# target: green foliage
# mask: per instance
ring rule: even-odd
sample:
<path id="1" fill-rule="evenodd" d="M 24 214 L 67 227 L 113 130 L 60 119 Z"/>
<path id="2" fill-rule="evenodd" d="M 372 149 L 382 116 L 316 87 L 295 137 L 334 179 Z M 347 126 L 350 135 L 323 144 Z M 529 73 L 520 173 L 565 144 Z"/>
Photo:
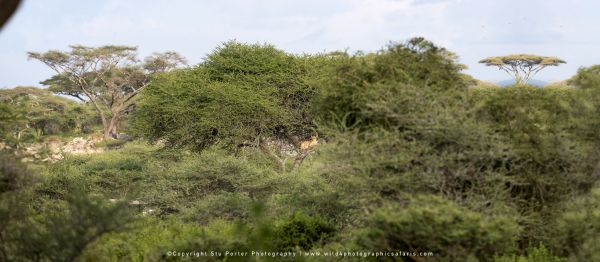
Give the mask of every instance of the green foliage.
<path id="1" fill-rule="evenodd" d="M 274 233 L 275 234 L 277 250 L 292 250 L 298 246 L 304 250 L 309 250 L 317 243 L 327 240 L 335 231 L 335 226 L 325 221 L 321 218 L 317 216 L 315 217 L 310 217 L 302 213 L 296 212 L 288 220 L 281 221 Z"/>
<path id="2" fill-rule="evenodd" d="M 32 165 L 26 169 L 10 156 L 1 156 L 0 201 L 0 231 L 5 260 L 55 260 L 69 259 L 119 261 L 195 260 L 199 258 L 168 256 L 168 251 L 211 250 L 222 253 L 201 260 L 262 261 L 267 258 L 226 256 L 224 251 L 381 251 L 434 252 L 434 257 L 385 257 L 372 260 L 450 261 L 598 261 L 598 201 L 599 97 L 594 81 L 579 81 L 579 89 L 561 86 L 542 88 L 524 86 L 503 88 L 483 84 L 463 74 L 454 54 L 419 37 L 400 44 L 392 44 L 378 53 L 348 55 L 340 52 L 308 56 L 291 55 L 268 45 L 227 42 L 218 48 L 196 67 L 156 74 L 140 97 L 133 124 L 139 135 L 159 143 L 131 142 L 107 142 L 97 145 L 116 148 L 96 155 L 69 156 L 57 163 Z M 301 139 L 319 133 L 319 142 L 306 157 L 305 166 L 296 173 L 274 172 L 271 167 L 273 155 L 266 154 L 261 142 L 283 140 L 292 135 Z M 12 123 L 1 127 L 10 133 L 27 124 L 26 111 L 8 104 L 0 104 L 0 117 Z M 593 79 L 593 69 L 582 69 L 574 79 Z M 29 170 L 40 170 L 43 176 L 27 176 Z M 64 247 L 65 258 L 56 253 Z M 32 247 L 23 243 L 39 243 Z"/>
<path id="3" fill-rule="evenodd" d="M 318 64 L 319 59 L 307 56 L 299 56 L 288 54 L 269 45 L 250 45 L 233 42 L 227 42 L 208 55 L 205 61 L 196 67 L 157 75 L 142 96 L 137 110 L 134 129 L 137 134 L 152 141 L 164 140 L 169 147 L 191 149 L 195 151 L 202 151 L 213 145 L 233 151 L 239 151 L 241 147 L 257 147 L 276 164 L 280 172 L 285 172 L 286 165 L 282 150 L 273 149 L 269 142 L 286 140 L 298 154 L 295 159 L 294 169 L 298 169 L 306 154 L 301 147 L 301 141 L 315 134 L 313 118 L 309 111 L 309 103 L 314 94 L 314 89 L 308 80 L 315 72 L 311 65 Z"/>
<path id="4" fill-rule="evenodd" d="M 75 102 L 58 96 L 54 96 L 49 92 L 45 90 L 31 87 L 17 87 L 13 89 L 6 89 L 0 90 L 0 118 L 3 122 L 0 126 L 0 138 L 12 145 L 17 145 L 23 142 L 36 142 L 49 135 L 65 135 L 89 132 L 98 122 L 87 105 Z"/>
<path id="5" fill-rule="evenodd" d="M 598 139 L 596 132 L 599 123 L 595 111 L 593 101 L 585 101 L 582 93 L 563 88 L 508 87 L 491 89 L 473 89 L 471 93 L 475 117 L 480 121 L 489 125 L 490 131 L 502 136 L 502 143 L 506 146 L 503 152 L 501 167 L 504 173 L 514 179 L 510 183 L 511 191 L 526 201 L 535 201 L 537 207 L 543 207 L 547 203 L 555 203 L 570 194 L 588 190 L 597 179 L 592 173 L 598 158 L 596 154 Z"/>
<path id="6" fill-rule="evenodd" d="M 44 175 L 48 178 L 35 190 L 45 198 L 54 199 L 65 199 L 75 187 L 85 188 L 87 192 L 103 195 L 107 199 L 127 199 L 136 196 L 138 184 L 145 179 L 144 174 L 151 168 L 147 164 L 148 148 L 146 145 L 130 144 L 118 152 L 113 152 L 97 156 L 69 156 L 64 160 L 51 166 L 44 170 Z"/>
<path id="7" fill-rule="evenodd" d="M 16 254 L 31 259 L 41 256 L 51 261 L 63 260 L 72 261 L 79 257 L 84 249 L 98 238 L 104 234 L 126 230 L 126 226 L 131 218 L 129 211 L 123 204 L 112 205 L 104 199 L 79 193 L 72 193 L 66 201 L 66 206 L 57 211 L 45 210 L 48 214 L 36 214 L 24 222 L 17 224 L 18 240 Z"/>
<path id="8" fill-rule="evenodd" d="M 132 217 L 129 209 L 122 204 L 112 204 L 102 198 L 82 192 L 79 188 L 74 188 L 61 200 L 46 200 L 38 198 L 33 189 L 40 185 L 36 183 L 39 179 L 12 157 L 2 155 L 0 165 L 2 188 L 0 203 L 0 258 L 4 261 L 73 261 L 79 257 L 86 247 L 107 233 L 126 230 Z M 43 201 L 44 205 L 35 205 L 35 201 Z"/>
<path id="9" fill-rule="evenodd" d="M 33 182 L 32 176 L 28 174 L 28 171 L 25 165 L 19 162 L 18 158 L 13 155 L 9 154 L 5 152 L 0 152 L 0 163 L 2 163 L 0 166 L 0 194 L 2 194 L 17 191 L 27 187 Z"/>
<path id="10" fill-rule="evenodd" d="M 306 114 L 308 101 L 313 92 L 304 80 L 308 73 L 308 66 L 303 58 L 288 54 L 269 45 L 247 45 L 229 41 L 218 48 L 206 58 L 205 62 L 193 68 L 160 75 L 155 78 L 148 89 L 144 91 L 138 108 L 136 123 L 138 133 L 145 137 L 155 140 L 163 138 L 171 145 L 192 148 L 201 150 L 215 143 L 231 148 L 244 142 L 254 141 L 260 137 L 269 137 L 282 136 L 282 130 L 302 134 L 312 126 L 310 116 Z"/>
<path id="11" fill-rule="evenodd" d="M 257 166 L 242 158 L 237 158 L 217 149 L 209 149 L 201 154 L 180 152 L 181 158 L 175 161 L 164 157 L 166 152 L 153 152 L 156 148 L 144 144 L 131 142 L 120 149 L 93 156 L 71 156 L 49 167 L 46 172 L 47 179 L 37 190 L 39 194 L 51 199 L 62 199 L 69 194 L 73 185 L 77 185 L 97 194 L 103 195 L 107 199 L 136 199 L 144 203 L 144 207 L 155 210 L 154 215 L 167 216 L 174 213 L 183 213 L 188 217 L 201 223 L 217 217 L 235 220 L 246 217 L 248 212 L 247 205 L 255 195 L 268 195 L 272 182 L 268 175 L 273 173 L 261 166 Z M 231 206 L 223 206 L 221 201 L 229 202 Z"/>
<path id="12" fill-rule="evenodd" d="M 94 145 L 97 148 L 101 148 L 114 149 L 122 147 L 128 141 L 124 140 L 104 140 L 100 142 L 99 142 Z"/>
<path id="13" fill-rule="evenodd" d="M 105 235 L 97 242 L 91 245 L 82 255 L 82 260 L 87 261 L 153 261 L 166 260 L 168 251 L 178 250 L 182 248 L 187 249 L 188 242 L 201 236 L 202 229 L 194 224 L 181 222 L 179 219 L 170 219 L 162 220 L 151 217 L 149 218 L 139 219 L 131 225 L 131 230 L 127 232 L 118 232 Z"/>
<path id="14" fill-rule="evenodd" d="M 494 262 L 562 262 L 567 260 L 553 255 L 542 243 L 539 247 L 535 247 L 528 249 L 527 256 L 517 256 L 517 255 L 497 257 L 494 258 Z"/>
<path id="15" fill-rule="evenodd" d="M 596 65 L 585 68 L 580 68 L 575 76 L 568 80 L 568 84 L 578 87 L 586 89 L 597 89 L 600 85 L 600 65 Z"/>
<path id="16" fill-rule="evenodd" d="M 180 212 L 197 212 L 190 214 L 196 220 L 201 222 L 218 215 L 223 215 L 222 219 L 240 219 L 246 216 L 248 206 L 239 206 L 248 203 L 255 194 L 269 194 L 269 183 L 268 176 L 273 173 L 267 169 L 258 167 L 244 159 L 235 158 L 220 150 L 211 149 L 199 154 L 194 154 L 168 166 L 155 167 L 155 171 L 144 179 L 153 186 L 144 189 L 144 196 L 149 205 L 158 208 L 163 215 Z M 231 203 L 233 206 L 224 206 L 218 202 L 212 202 L 218 199 Z"/>
<path id="17" fill-rule="evenodd" d="M 485 260 L 494 254 L 509 252 L 515 248 L 515 242 L 520 230 L 515 217 L 503 216 L 487 216 L 469 210 L 449 201 L 436 196 L 426 195 L 417 195 L 405 204 L 401 204 L 390 202 L 375 210 L 367 220 L 364 231 L 358 240 L 360 245 L 368 250 L 402 250 L 408 252 L 434 252 L 436 261 L 466 261 L 471 257 L 476 257 L 481 260 Z"/>
<path id="18" fill-rule="evenodd" d="M 153 73 L 168 71 L 186 62 L 181 56 L 174 52 L 169 52 L 162 54 L 156 53 L 149 57 L 142 64 L 137 58 L 137 47 L 126 46 L 108 45 L 97 47 L 91 47 L 79 45 L 71 45 L 69 51 L 51 50 L 43 53 L 33 52 L 28 52 L 28 57 L 42 62 L 57 74 L 41 83 L 48 86 L 50 91 L 59 94 L 71 96 L 83 101 L 89 101 L 93 106 L 102 122 L 104 137 L 106 139 L 118 134 L 117 130 L 122 116 L 128 112 L 136 95 L 147 86 L 150 77 Z"/>
<path id="19" fill-rule="evenodd" d="M 427 121 L 429 115 L 422 115 L 428 109 L 436 103 L 435 99 L 444 97 L 442 96 L 433 97 L 435 93 L 451 92 L 462 89 L 467 85 L 465 79 L 459 72 L 464 66 L 456 63 L 456 56 L 444 49 L 440 48 L 421 38 L 415 38 L 404 44 L 392 44 L 385 49 L 375 54 L 366 54 L 359 53 L 352 56 L 345 54 L 333 56 L 334 62 L 326 69 L 329 73 L 324 76 L 319 84 L 319 95 L 313 104 L 315 115 L 324 120 L 322 124 L 331 122 L 338 123 L 344 127 L 367 126 L 372 124 L 379 125 L 390 125 L 397 128 L 401 128 L 413 121 Z M 388 106 L 392 104 L 398 107 L 393 109 Z"/>
<path id="20" fill-rule="evenodd" d="M 588 195 L 581 196 L 572 200 L 565 201 L 561 207 L 563 211 L 559 213 L 552 225 L 555 229 L 552 235 L 551 242 L 553 242 L 555 250 L 560 254 L 567 256 L 573 261 L 595 261 L 600 259 L 600 247 L 598 244 L 600 240 L 600 187 L 596 186 Z"/>
<path id="21" fill-rule="evenodd" d="M 199 259 L 205 261 L 262 261 L 261 258 L 229 254 L 225 252 L 245 252 L 275 250 L 273 244 L 277 240 L 273 230 L 269 224 L 272 220 L 266 220 L 262 215 L 260 205 L 254 205 L 253 212 L 253 221 L 247 224 L 237 223 L 216 219 L 212 220 L 209 224 L 202 226 L 192 223 L 187 223 L 175 218 L 169 218 L 162 220 L 154 218 L 139 219 L 133 233 L 119 233 L 106 236 L 103 240 L 90 248 L 85 254 L 84 258 L 93 258 L 95 254 L 104 254 L 109 256 L 111 261 L 116 259 L 134 261 L 156 260 L 177 261 L 194 261 Z M 185 257 L 169 256 L 171 251 L 182 252 L 191 252 L 190 256 Z M 201 251 L 205 252 L 202 256 Z"/>
<path id="22" fill-rule="evenodd" d="M 14 141 L 10 144 L 18 144 L 20 139 L 20 132 L 27 128 L 27 120 L 23 111 L 15 109 L 7 104 L 3 103 L 0 106 L 0 119 L 2 124 L 0 125 L 1 137 L 4 141 Z"/>
<path id="23" fill-rule="evenodd" d="M 597 134 L 599 119 L 596 114 L 596 104 L 589 92 L 570 88 L 498 87 L 480 87 L 466 89 L 459 79 L 447 89 L 430 87 L 423 83 L 412 84 L 400 74 L 385 74 L 374 69 L 378 58 L 387 56 L 383 53 L 358 56 L 333 56 L 338 61 L 320 86 L 319 99 L 314 101 L 315 112 L 321 120 L 318 130 L 329 134 L 330 142 L 321 151 L 318 162 L 319 167 L 310 171 L 319 173 L 336 183 L 337 191 L 360 200 L 360 204 L 380 205 L 386 199 L 397 201 L 407 194 L 426 193 L 443 195 L 472 211 L 489 215 L 509 214 L 523 228 L 517 240 L 521 248 L 548 238 L 553 229 L 545 226 L 562 200 L 588 192 L 597 179 L 594 171 L 597 161 L 598 138 Z M 359 202 L 342 197 L 341 201 L 353 206 Z M 349 210 L 351 218 L 361 215 L 355 211 Z M 477 256 L 484 261 L 486 251 Z M 510 252 L 501 248 L 497 253 Z M 430 66 L 437 69 L 442 66 Z"/>
<path id="24" fill-rule="evenodd" d="M 199 223 L 205 225 L 216 219 L 231 221 L 246 221 L 250 216 L 250 208 L 253 204 L 253 199 L 246 194 L 242 193 L 225 191 L 220 193 L 208 195 L 193 207 L 193 219 Z"/>

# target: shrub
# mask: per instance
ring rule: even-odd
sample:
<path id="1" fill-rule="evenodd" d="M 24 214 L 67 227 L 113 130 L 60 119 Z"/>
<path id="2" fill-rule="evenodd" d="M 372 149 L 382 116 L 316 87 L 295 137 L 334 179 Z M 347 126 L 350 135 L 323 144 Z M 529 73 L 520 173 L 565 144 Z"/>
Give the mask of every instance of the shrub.
<path id="1" fill-rule="evenodd" d="M 44 257 L 52 261 L 62 260 L 71 261 L 79 257 L 86 247 L 105 234 L 128 230 L 127 225 L 133 218 L 128 208 L 123 204 L 110 204 L 103 198 L 87 195 L 83 193 L 72 193 L 67 199 L 65 207 L 58 210 L 45 209 L 46 214 L 32 214 L 31 218 L 19 226 L 18 231 L 17 255 L 32 259 L 39 256 Z"/>
<path id="2" fill-rule="evenodd" d="M 35 182 L 37 180 L 35 176 L 31 174 L 31 173 L 24 164 L 22 164 L 18 158 L 11 154 L 7 152 L 0 152 L 0 194 L 8 193 L 25 189 Z"/>
<path id="3" fill-rule="evenodd" d="M 366 221 L 363 232 L 358 239 L 358 244 L 369 250 L 399 250 L 407 252 L 432 252 L 436 255 L 432 259 L 436 261 L 463 261 L 475 257 L 484 261 L 494 254 L 502 254 L 514 251 L 520 230 L 515 217 L 501 216 L 502 215 L 488 216 L 469 210 L 443 198 L 431 195 L 419 195 L 408 200 L 406 204 L 388 202 L 381 207 L 373 211 Z"/>
<path id="4" fill-rule="evenodd" d="M 185 223 L 178 219 L 174 218 L 163 220 L 151 217 L 137 220 L 132 226 L 132 230 L 127 232 L 117 232 L 104 235 L 96 242 L 91 245 L 82 255 L 82 259 L 88 261 L 92 260 L 113 261 L 144 261 L 175 260 L 180 258 L 167 256 L 167 252 L 175 250 L 182 251 L 188 251 L 188 243 L 197 240 L 201 235 L 202 229 L 195 224 Z"/>
<path id="5" fill-rule="evenodd" d="M 46 90 L 32 87 L 17 87 L 12 89 L 4 89 L 0 90 L 0 119 L 2 123 L 0 130 L 0 138 L 9 142 L 9 144 L 17 144 L 23 142 L 37 142 L 41 140 L 42 136 L 51 135 L 59 135 L 81 133 L 88 127 L 92 127 L 99 124 L 90 107 L 59 96 L 55 96 Z"/>
<path id="6" fill-rule="evenodd" d="M 378 53 L 348 55 L 340 52 L 311 56 L 296 56 L 267 45 L 251 45 L 229 42 L 218 48 L 199 66 L 157 75 L 140 97 L 134 124 L 141 136 L 159 142 L 155 147 L 132 141 L 117 149 L 89 156 L 68 156 L 58 163 L 29 165 L 44 173 L 43 181 L 32 186 L 28 172 L 12 157 L 0 156 L 0 233 L 11 258 L 19 249 L 49 260 L 58 258 L 57 249 L 63 245 L 68 258 L 119 260 L 177 260 L 166 256 L 167 251 L 182 250 L 248 251 L 252 250 L 307 251 L 375 250 L 428 251 L 435 253 L 425 261 L 560 261 L 563 257 L 575 261 L 594 261 L 598 258 L 598 208 L 597 172 L 600 119 L 598 115 L 600 91 L 594 86 L 595 68 L 579 70 L 577 88 L 498 87 L 486 85 L 461 74 L 455 55 L 419 37 L 402 44 L 392 44 Z M 306 165 L 296 173 L 272 172 L 272 158 L 284 159 L 286 155 L 264 153 L 259 142 L 289 139 L 289 131 L 299 139 L 318 132 L 319 144 L 306 155 Z M 0 107 L 0 131 L 11 136 L 30 122 L 26 109 L 2 103 Z M 134 224 L 126 201 L 108 204 L 110 198 L 141 200 Z M 54 130 L 57 126 L 54 117 L 39 115 L 45 127 Z M 249 258 L 226 257 L 223 253 L 208 260 L 244 260 Z M 27 132 L 27 139 L 40 134 Z M 395 258 L 414 261 L 421 258 Z M 37 244 L 26 248 L 26 241 Z"/>
<path id="7" fill-rule="evenodd" d="M 280 221 L 275 230 L 274 235 L 275 246 L 280 250 L 292 250 L 298 247 L 304 250 L 310 250 L 315 244 L 321 244 L 333 235 L 336 231 L 335 226 L 327 222 L 318 216 L 311 217 L 296 211 L 292 216 L 287 219 Z"/>
<path id="8" fill-rule="evenodd" d="M 599 121 L 594 103 L 585 90 L 566 88 L 540 88 L 529 86 L 518 87 L 470 89 L 469 95 L 473 110 L 472 114 L 481 124 L 487 126 L 490 134 L 494 134 L 498 138 L 495 143 L 503 146 L 489 167 L 493 173 L 501 174 L 506 189 L 510 194 L 510 201 L 516 204 L 523 216 L 522 225 L 526 227 L 521 242 L 522 248 L 532 243 L 545 242 L 545 236 L 550 230 L 546 225 L 556 211 L 556 206 L 563 200 L 587 192 L 598 179 L 594 172 L 598 159 L 598 138 L 597 133 Z"/>
<path id="9" fill-rule="evenodd" d="M 494 258 L 494 262 L 562 262 L 566 261 L 566 259 L 555 256 L 542 244 L 540 244 L 539 247 L 535 247 L 529 248 L 526 256 L 517 256 L 517 255 L 497 257 Z"/>
<path id="10" fill-rule="evenodd" d="M 18 183 L 10 183 L 17 186 L 11 186 L 9 191 L 1 191 L 0 206 L 0 257 L 3 261 L 73 261 L 80 257 L 85 248 L 103 235 L 108 233 L 126 230 L 128 224 L 132 218 L 128 208 L 122 204 L 110 204 L 104 198 L 87 194 L 76 188 L 63 195 L 61 200 L 46 201 L 42 199 L 35 202 L 38 197 L 32 189 L 40 185 Z M 18 172 L 18 176 L 22 178 L 31 177 L 25 169 L 10 168 L 11 172 Z M 0 162 L 4 166 L 8 163 L 19 166 L 19 162 Z M 7 169 L 2 167 L 3 175 Z"/>
<path id="11" fill-rule="evenodd" d="M 569 257 L 571 261 L 595 261 L 600 260 L 600 246 L 597 244 L 600 243 L 600 187 L 596 186 L 589 194 L 585 194 L 574 199 L 565 201 L 561 206 L 562 212 L 558 211 L 559 213 L 551 224 L 552 228 L 550 241 L 554 244 L 553 246 L 557 253 L 563 256 Z"/>
<path id="12" fill-rule="evenodd" d="M 154 170 L 144 177 L 144 184 L 150 185 L 143 190 L 142 196 L 150 205 L 169 212 L 178 212 L 188 208 L 193 208 L 201 202 L 206 205 L 215 195 L 228 194 L 246 198 L 257 192 L 269 194 L 268 188 L 264 188 L 261 184 L 272 171 L 262 169 L 242 158 L 237 158 L 222 150 L 211 148 L 199 154 L 194 153 L 183 157 L 177 162 L 172 163 L 158 159 L 154 165 Z"/>
<path id="13" fill-rule="evenodd" d="M 260 145 L 261 150 L 276 162 L 280 171 L 285 171 L 285 166 L 280 157 L 266 146 L 266 141 L 279 138 L 286 139 L 293 137 L 304 138 L 308 136 L 313 128 L 312 116 L 308 112 L 308 104 L 314 92 L 313 88 L 304 80 L 309 74 L 309 59 L 283 52 L 270 45 L 253 45 L 243 44 L 232 41 L 224 44 L 209 54 L 204 62 L 196 67 L 160 75 L 153 80 L 149 87 L 142 93 L 135 121 L 137 133 L 142 136 L 151 140 L 165 139 L 167 146 L 202 151 L 214 145 L 234 151 L 239 147 L 250 144 Z"/>
<path id="14" fill-rule="evenodd" d="M 427 116 L 434 116 L 435 112 L 427 111 L 438 108 L 436 101 L 444 96 L 432 97 L 436 93 L 451 93 L 466 88 L 466 82 L 459 72 L 463 66 L 457 63 L 454 55 L 445 49 L 437 47 L 432 43 L 421 38 L 414 38 L 405 43 L 391 44 L 385 49 L 377 53 L 365 55 L 361 53 L 352 56 L 345 54 L 332 56 L 333 62 L 328 65 L 327 72 L 317 84 L 319 93 L 313 103 L 314 115 L 321 119 L 321 124 L 338 123 L 346 127 L 364 128 L 370 125 L 388 126 L 392 128 L 410 128 L 415 121 L 427 121 Z"/>
<path id="15" fill-rule="evenodd" d="M 253 200 L 244 194 L 237 193 L 223 192 L 223 193 L 206 197 L 199 203 L 194 206 L 193 216 L 195 220 L 204 225 L 216 219 L 224 220 L 228 221 L 245 222 L 249 217 L 252 205 L 253 205 Z"/>
<path id="16" fill-rule="evenodd" d="M 580 68 L 575 76 L 568 80 L 567 84 L 586 89 L 598 89 L 600 86 L 600 65 L 592 65 L 594 66 Z"/>

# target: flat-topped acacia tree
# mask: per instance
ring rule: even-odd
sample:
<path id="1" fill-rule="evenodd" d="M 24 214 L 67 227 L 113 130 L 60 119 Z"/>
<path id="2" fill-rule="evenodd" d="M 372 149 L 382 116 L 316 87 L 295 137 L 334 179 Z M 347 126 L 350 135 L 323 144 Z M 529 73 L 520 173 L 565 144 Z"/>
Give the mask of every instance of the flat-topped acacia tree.
<path id="1" fill-rule="evenodd" d="M 104 138 L 107 139 L 116 135 L 121 116 L 132 103 L 137 94 L 148 86 L 152 74 L 171 70 L 181 64 L 185 64 L 185 59 L 175 52 L 156 53 L 142 61 L 137 60 L 137 47 L 109 45 L 98 47 L 90 47 L 78 45 L 73 45 L 70 51 L 60 51 L 52 50 L 42 53 L 28 52 L 29 58 L 41 61 L 58 74 L 40 83 L 48 86 L 50 91 L 59 94 L 72 96 L 84 102 L 89 102 L 93 105 L 100 117 L 103 125 Z"/>
<path id="2" fill-rule="evenodd" d="M 562 63 L 566 63 L 564 60 L 554 57 L 541 56 L 528 54 L 515 54 L 511 55 L 490 57 L 480 60 L 479 63 L 482 63 L 488 66 L 495 66 L 514 77 L 515 81 L 515 85 L 522 85 L 527 83 L 529 79 L 543 69 L 549 66 L 557 66 Z"/>

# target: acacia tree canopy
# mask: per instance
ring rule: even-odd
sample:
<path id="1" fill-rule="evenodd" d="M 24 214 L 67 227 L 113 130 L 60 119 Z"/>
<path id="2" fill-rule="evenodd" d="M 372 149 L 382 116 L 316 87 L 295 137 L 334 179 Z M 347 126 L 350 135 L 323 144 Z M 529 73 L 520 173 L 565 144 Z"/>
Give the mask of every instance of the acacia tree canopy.
<path id="1" fill-rule="evenodd" d="M 514 54 L 512 55 L 489 57 L 481 60 L 478 62 L 490 66 L 495 66 L 504 71 L 515 78 L 515 84 L 518 85 L 526 84 L 530 78 L 546 67 L 551 66 L 557 66 L 563 63 L 567 63 L 563 60 L 555 57 L 542 56 L 527 54 Z"/>
<path id="2" fill-rule="evenodd" d="M 567 81 L 568 84 L 571 85 L 586 89 L 594 89 L 600 86 L 600 65 L 592 65 L 594 66 L 580 68 L 577 73 L 577 74 Z"/>
<path id="3" fill-rule="evenodd" d="M 75 97 L 83 101 L 89 101 L 94 107 L 102 120 L 105 139 L 116 134 L 121 115 L 131 104 L 134 97 L 142 90 L 147 87 L 151 74 L 172 70 L 181 64 L 185 64 L 185 59 L 175 52 L 157 53 L 147 58 L 142 62 L 137 59 L 137 47 L 109 45 L 98 47 L 90 47 L 78 45 L 72 45 L 70 51 L 61 51 L 51 50 L 44 53 L 28 52 L 29 58 L 41 61 L 57 73 L 49 79 L 40 83 L 49 86 L 52 92 Z"/>
<path id="4" fill-rule="evenodd" d="M 204 62 L 195 67 L 158 75 L 143 93 L 136 109 L 135 130 L 141 135 L 152 140 L 165 139 L 168 145 L 176 147 L 188 147 L 199 151 L 216 144 L 222 147 L 235 150 L 241 146 L 257 147 L 277 164 L 279 171 L 285 171 L 286 155 L 272 145 L 274 141 L 289 141 L 298 154 L 294 159 L 294 169 L 298 168 L 308 153 L 300 144 L 314 133 L 314 125 L 309 111 L 309 102 L 315 90 L 306 82 L 313 67 L 310 66 L 311 57 L 288 54 L 269 45 L 255 44 L 251 45 L 228 41 L 206 57 Z"/>

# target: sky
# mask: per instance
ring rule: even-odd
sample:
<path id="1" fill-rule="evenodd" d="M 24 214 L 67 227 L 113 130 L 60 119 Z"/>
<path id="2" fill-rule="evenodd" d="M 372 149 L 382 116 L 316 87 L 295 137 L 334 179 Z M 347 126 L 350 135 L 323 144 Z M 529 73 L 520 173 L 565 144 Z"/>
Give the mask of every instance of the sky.
<path id="1" fill-rule="evenodd" d="M 379 50 L 391 42 L 402 42 L 414 37 L 421 36 L 455 53 L 468 68 L 465 72 L 479 79 L 494 82 L 511 78 L 505 72 L 477 63 L 484 57 L 520 53 L 529 53 L 562 58 L 567 64 L 545 69 L 533 78 L 549 82 L 567 79 L 576 73 L 578 68 L 600 63 L 600 34 L 596 33 L 600 25 L 600 1 L 593 0 L 301 0 L 74 0 L 25 0 L 11 20 L 0 30 L 0 87 L 35 86 L 55 73 L 38 61 L 27 60 L 26 51 L 68 50 L 68 45 L 79 44 L 93 46 L 112 44 L 137 46 L 141 58 L 154 52 L 175 51 L 186 57 L 191 65 L 197 64 L 218 45 L 229 40 L 251 43 L 268 43 L 292 53 L 319 53 L 340 50 L 373 52 Z"/>

